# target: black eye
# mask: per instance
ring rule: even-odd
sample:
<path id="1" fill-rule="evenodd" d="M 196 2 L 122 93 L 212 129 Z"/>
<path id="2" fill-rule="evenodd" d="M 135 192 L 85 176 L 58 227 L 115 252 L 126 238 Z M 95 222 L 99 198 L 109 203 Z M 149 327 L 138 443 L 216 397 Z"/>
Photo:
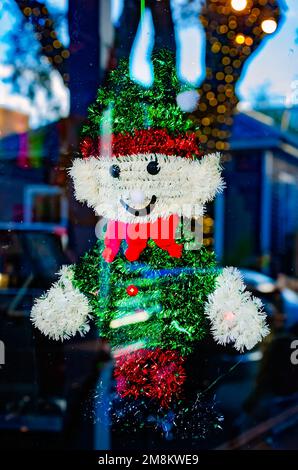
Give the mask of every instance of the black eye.
<path id="1" fill-rule="evenodd" d="M 110 167 L 109 171 L 110 173 L 110 175 L 114 178 L 119 178 L 120 176 L 120 167 L 118 165 L 114 164 Z"/>
<path id="2" fill-rule="evenodd" d="M 159 164 L 157 160 L 153 160 L 155 161 L 150 161 L 147 166 L 147 170 L 149 174 L 154 175 L 158 174 L 160 170 L 160 168 Z"/>

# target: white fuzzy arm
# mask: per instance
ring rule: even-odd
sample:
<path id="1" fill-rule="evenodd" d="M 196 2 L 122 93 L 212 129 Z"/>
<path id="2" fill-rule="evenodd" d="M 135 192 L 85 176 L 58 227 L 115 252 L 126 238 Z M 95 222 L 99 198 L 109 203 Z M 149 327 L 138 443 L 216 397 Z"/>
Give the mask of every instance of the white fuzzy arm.
<path id="1" fill-rule="evenodd" d="M 215 341 L 223 345 L 230 343 L 234 343 L 234 347 L 238 350 L 251 349 L 270 332 L 266 323 L 266 317 L 261 300 L 251 295 L 246 289 L 239 271 L 235 268 L 229 268 L 224 268 L 222 272 L 217 278 L 215 291 L 209 295 L 207 303 L 205 307 L 205 312 L 211 323 L 211 330 Z"/>
<path id="2" fill-rule="evenodd" d="M 60 272 L 60 279 L 52 286 L 50 290 L 38 299 L 36 299 L 31 312 L 31 320 L 35 326 L 45 335 L 54 340 L 62 340 L 67 339 L 73 336 L 78 332 L 83 336 L 89 329 L 88 321 L 90 317 L 91 309 L 87 299 L 72 283 L 73 275 L 72 266 L 64 266 Z"/>

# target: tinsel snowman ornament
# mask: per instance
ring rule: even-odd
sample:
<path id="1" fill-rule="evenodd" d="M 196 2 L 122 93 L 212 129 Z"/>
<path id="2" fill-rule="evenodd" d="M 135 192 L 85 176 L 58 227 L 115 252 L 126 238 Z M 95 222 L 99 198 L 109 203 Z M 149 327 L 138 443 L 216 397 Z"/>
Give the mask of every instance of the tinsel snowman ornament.
<path id="1" fill-rule="evenodd" d="M 155 72 L 155 84 L 152 89 L 144 89 L 130 80 L 127 64 L 123 63 L 118 70 L 113 71 L 108 86 L 99 90 L 97 101 L 89 111 L 89 123 L 84 127 L 80 157 L 74 160 L 69 172 L 72 179 L 77 200 L 86 204 L 108 220 L 104 238 L 75 265 L 62 268 L 59 279 L 46 294 L 36 300 L 31 313 L 33 324 L 51 339 L 62 340 L 88 332 L 90 320 L 95 319 L 101 336 L 108 338 L 116 359 L 116 377 L 119 396 L 133 398 L 148 397 L 156 400 L 165 408 L 180 396 L 185 376 L 182 362 L 209 330 L 217 342 L 223 345 L 232 343 L 239 352 L 254 347 L 268 332 L 261 302 L 246 291 L 239 270 L 230 267 L 218 268 L 214 253 L 201 246 L 193 250 L 183 229 L 183 221 L 191 216 L 202 217 L 206 203 L 211 201 L 224 186 L 221 174 L 220 155 L 216 153 L 204 155 L 198 142 L 195 128 L 179 107 L 176 98 L 181 89 L 172 59 L 167 51 L 154 58 Z M 113 126 L 109 139 L 97 132 L 104 119 L 103 109 L 113 103 Z M 144 127 L 144 112 L 148 123 Z"/>

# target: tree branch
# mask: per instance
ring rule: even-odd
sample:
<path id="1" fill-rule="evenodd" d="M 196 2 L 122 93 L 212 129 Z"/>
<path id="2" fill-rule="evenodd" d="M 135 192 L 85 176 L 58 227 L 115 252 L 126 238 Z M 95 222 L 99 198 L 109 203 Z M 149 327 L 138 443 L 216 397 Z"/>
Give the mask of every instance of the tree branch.
<path id="1" fill-rule="evenodd" d="M 60 73 L 65 84 L 67 85 L 69 80 L 68 68 L 66 63 L 69 56 L 69 52 L 60 41 L 55 30 L 55 24 L 45 4 L 36 0 L 15 0 L 15 1 L 26 20 L 32 24 L 35 33 L 41 47 L 41 52 L 58 72 Z"/>

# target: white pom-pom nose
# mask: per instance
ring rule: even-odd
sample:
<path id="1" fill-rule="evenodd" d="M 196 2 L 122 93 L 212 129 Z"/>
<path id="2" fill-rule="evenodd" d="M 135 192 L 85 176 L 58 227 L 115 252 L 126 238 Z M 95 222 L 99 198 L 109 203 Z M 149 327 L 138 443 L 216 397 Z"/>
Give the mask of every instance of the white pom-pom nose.
<path id="1" fill-rule="evenodd" d="M 131 202 L 136 204 L 140 204 L 144 202 L 145 196 L 144 192 L 140 189 L 135 189 L 130 192 L 130 198 Z"/>

